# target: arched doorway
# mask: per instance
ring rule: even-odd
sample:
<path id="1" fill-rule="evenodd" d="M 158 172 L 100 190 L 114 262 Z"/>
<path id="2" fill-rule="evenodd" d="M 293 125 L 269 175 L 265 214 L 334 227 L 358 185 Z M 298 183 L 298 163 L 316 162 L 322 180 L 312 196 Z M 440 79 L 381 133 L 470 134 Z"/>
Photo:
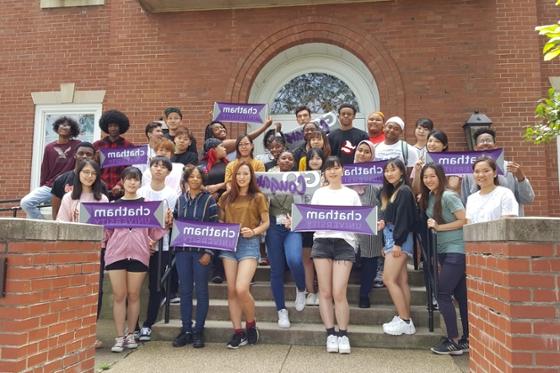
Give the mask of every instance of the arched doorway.
<path id="1" fill-rule="evenodd" d="M 289 131 L 297 126 L 293 109 L 301 105 L 308 105 L 313 111 L 313 117 L 328 111 L 337 109 L 339 105 L 345 102 L 352 103 L 357 106 L 358 112 L 354 125 L 359 128 L 365 129 L 366 115 L 372 111 L 379 110 L 380 104 L 379 92 L 373 75 L 364 63 L 352 53 L 335 45 L 323 43 L 308 43 L 295 46 L 285 50 L 274 57 L 260 70 L 251 88 L 249 102 L 269 104 L 272 117 L 276 121 L 282 122 L 283 131 Z M 257 140 L 255 144 L 257 152 L 262 152 L 262 141 Z"/>

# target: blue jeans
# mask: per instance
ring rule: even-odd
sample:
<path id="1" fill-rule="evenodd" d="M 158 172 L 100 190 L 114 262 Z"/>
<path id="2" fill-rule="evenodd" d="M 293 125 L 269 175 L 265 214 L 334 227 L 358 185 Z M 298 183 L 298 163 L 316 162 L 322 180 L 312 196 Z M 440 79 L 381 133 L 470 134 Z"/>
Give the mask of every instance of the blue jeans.
<path id="1" fill-rule="evenodd" d="M 50 203 L 52 195 L 51 194 L 51 187 L 45 185 L 35 189 L 21 199 L 20 204 L 23 210 L 27 215 L 28 218 L 35 219 L 44 219 L 44 217 L 37 206 L 43 203 Z"/>
<path id="2" fill-rule="evenodd" d="M 176 253 L 176 264 L 179 280 L 180 297 L 181 299 L 180 307 L 183 332 L 193 332 L 192 313 L 193 285 L 195 285 L 197 303 L 196 312 L 196 321 L 194 329 L 195 332 L 201 332 L 204 328 L 209 306 L 209 299 L 208 282 L 209 266 L 204 266 L 199 263 L 199 258 L 204 254 L 198 252 L 180 251 Z"/>
<path id="3" fill-rule="evenodd" d="M 439 273 L 438 285 L 439 283 L 437 298 L 440 311 L 444 319 L 449 338 L 454 338 L 459 336 L 457 326 L 457 320 L 455 308 L 452 299 L 452 295 L 458 303 L 461 318 L 463 333 L 463 337 L 468 337 L 469 331 L 467 304 L 466 269 L 465 254 L 459 253 L 448 253 L 446 254 L 438 254 L 438 260 L 441 266 Z"/>
<path id="4" fill-rule="evenodd" d="M 386 255 L 392 252 L 393 247 L 395 244 L 393 236 L 394 225 L 388 222 L 383 230 L 383 234 L 385 242 L 384 248 L 384 252 Z M 401 246 L 401 251 L 411 257 L 413 256 L 413 236 L 410 231 L 407 236 L 406 240 Z"/>
<path id="5" fill-rule="evenodd" d="M 281 225 L 277 225 L 275 219 L 272 215 L 266 238 L 267 253 L 271 268 L 270 276 L 271 280 L 271 287 L 277 310 L 285 309 L 284 284 L 284 273 L 286 261 L 299 291 L 305 291 L 305 275 L 302 257 L 302 237 L 300 232 L 293 232 Z"/>

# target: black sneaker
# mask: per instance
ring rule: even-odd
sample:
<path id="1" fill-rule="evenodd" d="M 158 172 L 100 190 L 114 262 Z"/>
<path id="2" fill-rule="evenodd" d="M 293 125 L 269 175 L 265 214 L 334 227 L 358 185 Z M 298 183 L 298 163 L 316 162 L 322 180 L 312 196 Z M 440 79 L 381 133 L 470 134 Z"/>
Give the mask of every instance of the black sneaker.
<path id="1" fill-rule="evenodd" d="M 440 344 L 436 346 L 431 348 L 431 351 L 436 354 L 443 355 L 461 355 L 463 354 L 463 350 L 459 347 L 460 346 L 448 338 L 445 338 Z"/>
<path id="2" fill-rule="evenodd" d="M 219 284 L 223 283 L 224 280 L 222 275 L 220 274 L 216 274 L 212 276 L 211 282 L 215 284 Z"/>
<path id="3" fill-rule="evenodd" d="M 251 328 L 248 328 L 247 330 L 247 334 L 248 344 L 252 345 L 257 344 L 257 343 L 259 339 L 259 332 L 257 328 L 255 327 Z"/>
<path id="4" fill-rule="evenodd" d="M 185 332 L 181 331 L 180 333 L 175 339 L 172 344 L 175 347 L 182 347 L 192 343 L 193 341 L 193 334 L 190 332 Z"/>
<path id="5" fill-rule="evenodd" d="M 240 334 L 234 333 L 227 345 L 228 348 L 233 349 L 238 349 L 239 347 L 247 345 L 248 342 L 247 335 L 244 331 Z"/>
<path id="6" fill-rule="evenodd" d="M 203 333 L 202 331 L 195 331 L 192 335 L 192 343 L 194 348 L 201 348 L 205 347 Z"/>
<path id="7" fill-rule="evenodd" d="M 468 353 L 469 351 L 469 342 L 467 338 L 462 337 L 459 341 L 458 344 L 459 348 L 465 353 Z"/>

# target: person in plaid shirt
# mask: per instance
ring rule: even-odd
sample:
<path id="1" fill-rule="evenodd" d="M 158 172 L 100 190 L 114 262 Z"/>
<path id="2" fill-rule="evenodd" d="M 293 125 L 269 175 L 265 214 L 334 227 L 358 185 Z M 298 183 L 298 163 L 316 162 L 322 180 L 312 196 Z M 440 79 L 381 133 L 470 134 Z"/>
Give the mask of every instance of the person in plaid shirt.
<path id="1" fill-rule="evenodd" d="M 117 110 L 110 110 L 103 113 L 99 121 L 99 126 L 103 132 L 109 135 L 100 140 L 96 141 L 93 145 L 96 151 L 97 160 L 99 158 L 99 150 L 110 148 L 125 148 L 132 147 L 135 145 L 121 136 L 121 135 L 127 132 L 130 126 L 128 117 L 123 113 Z M 105 184 L 109 193 L 109 199 L 114 200 L 120 198 L 123 194 L 123 188 L 120 179 L 121 173 L 127 166 L 117 166 L 113 167 L 103 168 L 101 172 L 101 179 Z"/>

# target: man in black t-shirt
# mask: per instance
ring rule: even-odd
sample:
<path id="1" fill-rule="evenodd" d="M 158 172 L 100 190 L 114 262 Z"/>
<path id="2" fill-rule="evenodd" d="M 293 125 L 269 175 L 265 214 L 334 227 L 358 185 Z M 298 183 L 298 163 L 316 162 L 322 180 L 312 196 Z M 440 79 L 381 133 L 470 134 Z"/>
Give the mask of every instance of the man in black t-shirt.
<path id="1" fill-rule="evenodd" d="M 338 156 L 341 160 L 342 164 L 350 164 L 354 162 L 354 152 L 359 142 L 363 140 L 368 140 L 368 134 L 364 131 L 353 127 L 353 123 L 357 110 L 352 104 L 342 104 L 338 109 L 340 128 L 333 131 L 328 135 L 329 142 L 331 149 L 332 155 Z"/>

